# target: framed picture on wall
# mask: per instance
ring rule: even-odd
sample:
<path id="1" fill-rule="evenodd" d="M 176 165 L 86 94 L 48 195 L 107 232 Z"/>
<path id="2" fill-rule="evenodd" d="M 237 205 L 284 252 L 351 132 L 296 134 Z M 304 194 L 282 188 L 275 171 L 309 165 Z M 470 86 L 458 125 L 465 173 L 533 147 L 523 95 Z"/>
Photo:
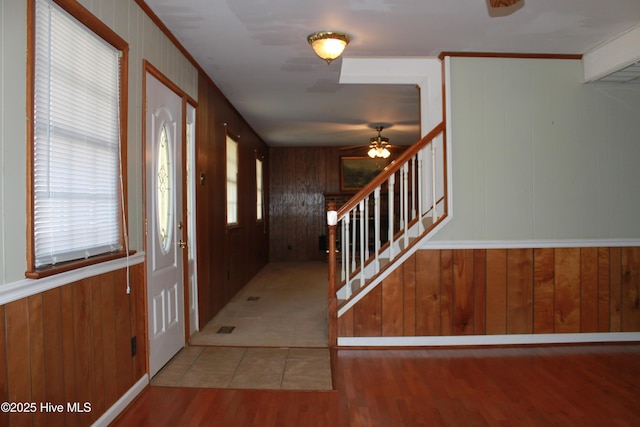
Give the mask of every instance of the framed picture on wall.
<path id="1" fill-rule="evenodd" d="M 374 159 L 367 157 L 345 157 L 340 157 L 340 177 L 341 191 L 355 191 L 359 190 L 365 186 L 385 168 L 387 164 L 387 160 L 379 158 Z"/>

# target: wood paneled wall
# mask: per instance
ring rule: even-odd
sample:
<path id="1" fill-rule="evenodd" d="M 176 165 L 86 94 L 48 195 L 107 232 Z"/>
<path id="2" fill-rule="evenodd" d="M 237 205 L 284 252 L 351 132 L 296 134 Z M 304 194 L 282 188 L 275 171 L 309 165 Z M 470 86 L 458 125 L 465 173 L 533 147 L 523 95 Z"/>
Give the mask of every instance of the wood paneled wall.
<path id="1" fill-rule="evenodd" d="M 337 147 L 309 147 L 291 148 L 273 147 L 271 151 L 270 214 L 270 261 L 323 261 L 326 257 L 325 251 L 320 249 L 318 239 L 322 235 L 326 235 L 326 212 L 323 193 L 333 191 L 339 191 L 339 160 L 340 152 Z"/>
<path id="2" fill-rule="evenodd" d="M 126 270 L 120 270 L 76 282 L 0 306 L 0 365 L 7 369 L 0 369 L 0 402 L 35 402 L 39 406 L 34 413 L 0 413 L 0 426 L 86 426 L 95 421 L 146 373 L 147 358 L 146 349 L 145 296 L 142 263 L 130 268 L 131 294 L 126 293 Z M 91 412 L 75 413 L 67 411 L 67 402 L 80 402 L 81 407 L 87 401 L 91 406 Z M 63 413 L 47 413 L 40 410 L 40 402 L 65 405 Z M 135 356 L 131 356 L 131 338 L 136 336 L 137 352 Z"/>
<path id="3" fill-rule="evenodd" d="M 270 151 L 270 260 L 278 262 L 285 261 L 326 261 L 326 251 L 319 248 L 319 236 L 327 235 L 324 193 L 340 193 L 340 156 L 362 156 L 367 154 L 360 148 L 345 150 L 335 147 L 272 147 Z M 396 157 L 407 147 L 395 147 L 390 160 Z"/>
<path id="4" fill-rule="evenodd" d="M 435 250 L 419 250 L 380 284 L 338 320 L 339 336 L 346 337 L 377 336 L 437 336 L 609 332 L 640 332 L 640 247 L 584 247 L 580 248 L 471 249 Z"/>
<path id="5" fill-rule="evenodd" d="M 196 128 L 196 173 L 198 182 L 202 173 L 205 181 L 197 184 L 196 191 L 197 250 L 198 258 L 199 324 L 203 328 L 235 294 L 268 262 L 269 186 L 269 155 L 268 148 L 230 104 L 208 77 L 200 75 Z M 239 136 L 238 225 L 230 228 L 226 226 L 226 160 L 225 147 L 227 130 L 234 136 Z M 259 223 L 256 219 L 256 186 L 255 163 L 256 156 L 263 158 L 263 172 L 265 195 L 265 219 Z"/>

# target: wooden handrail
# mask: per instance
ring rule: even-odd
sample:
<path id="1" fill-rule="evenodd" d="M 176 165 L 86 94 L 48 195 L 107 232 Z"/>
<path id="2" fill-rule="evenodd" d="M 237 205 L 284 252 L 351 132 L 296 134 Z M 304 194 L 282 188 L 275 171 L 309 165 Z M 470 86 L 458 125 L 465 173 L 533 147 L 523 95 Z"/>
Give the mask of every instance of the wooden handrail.
<path id="1" fill-rule="evenodd" d="M 433 128 L 430 132 L 419 141 L 406 150 L 377 176 L 357 193 L 337 211 L 338 221 L 342 218 L 363 199 L 383 183 L 387 181 L 390 176 L 398 171 L 402 165 L 414 156 L 417 152 L 423 148 L 439 134 L 444 131 L 445 126 L 444 122 L 440 122 L 437 126 Z"/>

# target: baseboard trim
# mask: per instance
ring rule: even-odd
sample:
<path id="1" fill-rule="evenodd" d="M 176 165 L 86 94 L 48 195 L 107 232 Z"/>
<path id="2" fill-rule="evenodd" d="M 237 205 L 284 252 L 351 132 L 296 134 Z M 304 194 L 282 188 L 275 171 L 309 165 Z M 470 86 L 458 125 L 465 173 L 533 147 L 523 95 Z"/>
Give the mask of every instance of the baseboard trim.
<path id="1" fill-rule="evenodd" d="M 91 425 L 94 427 L 106 427 L 115 420 L 117 416 L 121 414 L 136 397 L 146 388 L 149 383 L 149 378 L 148 374 L 145 374 L 113 405 L 99 418 Z"/>
<path id="2" fill-rule="evenodd" d="M 556 334 L 530 334 L 496 335 L 448 336 L 387 337 L 338 337 L 338 347 L 431 347 L 454 346 L 482 346 L 505 345 L 550 344 L 596 343 L 617 342 L 640 342 L 640 332 L 628 332 L 624 333 L 578 333 Z"/>
<path id="3" fill-rule="evenodd" d="M 574 239 L 542 240 L 478 240 L 440 241 L 429 239 L 423 243 L 420 249 L 501 249 L 524 248 L 562 248 L 585 247 L 631 247 L 640 246 L 640 239 Z"/>

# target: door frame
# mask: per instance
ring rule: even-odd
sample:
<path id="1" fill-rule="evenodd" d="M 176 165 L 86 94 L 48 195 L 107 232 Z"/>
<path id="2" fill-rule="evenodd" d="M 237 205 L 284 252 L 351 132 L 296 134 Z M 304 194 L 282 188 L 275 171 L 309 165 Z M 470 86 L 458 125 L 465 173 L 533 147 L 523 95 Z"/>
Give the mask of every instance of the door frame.
<path id="1" fill-rule="evenodd" d="M 150 374 L 150 345 L 149 328 L 148 285 L 148 255 L 147 240 L 149 212 L 147 212 L 147 176 L 146 139 L 147 133 L 146 124 L 147 102 L 147 88 L 146 79 L 147 73 L 152 75 L 180 97 L 182 101 L 182 154 L 182 207 L 181 218 L 187 218 L 187 185 L 190 185 L 185 178 L 186 156 L 186 145 L 187 103 L 197 110 L 197 102 L 186 94 L 182 89 L 162 73 L 146 59 L 143 60 L 142 85 L 143 110 L 142 115 L 142 143 L 143 147 L 142 176 L 143 244 L 145 253 L 144 264 L 144 303 L 146 362 L 146 371 Z M 182 258 L 183 270 L 182 284 L 183 294 L 183 304 L 178 306 L 183 315 L 185 344 L 190 341 L 190 314 L 188 306 L 191 295 L 189 290 L 188 269 L 189 256 L 186 252 Z M 190 229 L 186 219 L 183 223 L 185 236 L 189 239 L 191 235 L 195 236 L 195 230 Z M 196 140 L 194 128 L 194 141 L 192 149 L 194 156 L 196 152 L 195 148 Z M 193 173 L 189 179 L 195 180 Z M 195 227 L 196 221 L 192 221 Z M 198 303 L 196 299 L 196 308 Z"/>
<path id="2" fill-rule="evenodd" d="M 183 213 L 185 220 L 185 231 L 188 241 L 188 248 L 193 251 L 194 284 L 191 288 L 189 265 L 192 254 L 189 249 L 184 260 L 185 294 L 184 304 L 185 316 L 185 335 L 187 343 L 189 343 L 191 335 L 199 330 L 198 282 L 197 269 L 197 237 L 195 232 L 196 228 L 196 146 L 197 106 L 195 102 L 186 96 L 183 99 L 183 113 L 184 121 L 183 128 L 184 132 L 183 167 L 183 174 L 185 179 L 183 179 Z M 193 111 L 193 116 L 192 143 L 189 145 L 187 140 L 189 123 L 189 106 Z M 194 306 L 195 326 L 193 330 L 191 328 L 192 322 L 190 305 L 192 296 Z M 187 215 L 191 208 L 191 218 Z M 189 199 L 189 188 L 191 191 L 191 199 Z M 188 148 L 190 152 L 186 152 Z"/>

